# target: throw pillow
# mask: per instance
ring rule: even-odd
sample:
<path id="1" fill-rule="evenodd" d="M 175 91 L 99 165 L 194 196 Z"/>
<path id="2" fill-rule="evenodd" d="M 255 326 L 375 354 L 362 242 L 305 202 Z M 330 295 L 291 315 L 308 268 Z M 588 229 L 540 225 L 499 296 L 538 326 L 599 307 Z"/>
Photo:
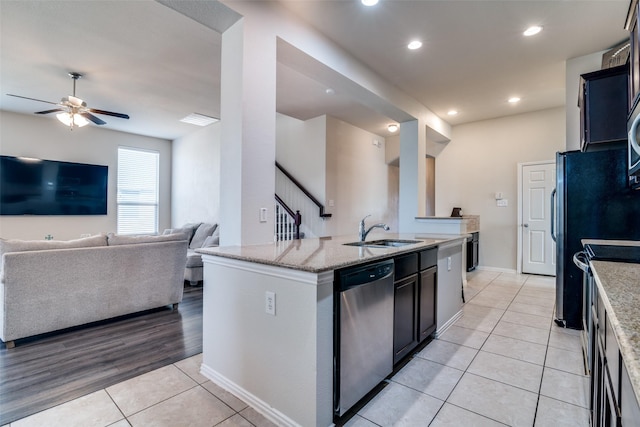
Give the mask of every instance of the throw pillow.
<path id="1" fill-rule="evenodd" d="M 201 247 L 205 240 L 208 236 L 212 235 L 217 227 L 217 224 L 210 224 L 204 223 L 199 226 L 194 235 L 189 246 L 190 249 L 196 249 Z"/>
<path id="2" fill-rule="evenodd" d="M 213 235 L 208 237 L 207 237 L 201 247 L 203 248 L 214 247 L 219 246 L 219 235 L 218 237 L 214 237 Z"/>

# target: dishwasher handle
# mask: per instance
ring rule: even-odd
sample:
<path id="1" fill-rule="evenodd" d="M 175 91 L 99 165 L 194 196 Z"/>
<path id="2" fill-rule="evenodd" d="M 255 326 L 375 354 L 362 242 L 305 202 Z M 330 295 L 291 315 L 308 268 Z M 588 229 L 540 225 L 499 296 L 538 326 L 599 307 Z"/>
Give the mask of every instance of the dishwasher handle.
<path id="1" fill-rule="evenodd" d="M 365 266 L 346 269 L 339 274 L 340 282 L 340 291 L 345 291 L 354 287 L 359 286 L 366 285 L 370 283 L 380 281 L 394 275 L 394 263 L 392 259 L 385 261 Z"/>

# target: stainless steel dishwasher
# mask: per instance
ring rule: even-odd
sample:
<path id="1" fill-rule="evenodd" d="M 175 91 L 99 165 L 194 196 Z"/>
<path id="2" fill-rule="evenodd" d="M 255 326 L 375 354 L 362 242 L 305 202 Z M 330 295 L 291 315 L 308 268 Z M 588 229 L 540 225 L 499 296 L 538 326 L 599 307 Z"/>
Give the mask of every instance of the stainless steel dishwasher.
<path id="1" fill-rule="evenodd" d="M 334 408 L 336 416 L 341 416 L 390 374 L 393 369 L 393 356 L 394 264 L 392 260 L 347 269 L 337 272 L 337 282 L 335 303 L 334 376 Z"/>

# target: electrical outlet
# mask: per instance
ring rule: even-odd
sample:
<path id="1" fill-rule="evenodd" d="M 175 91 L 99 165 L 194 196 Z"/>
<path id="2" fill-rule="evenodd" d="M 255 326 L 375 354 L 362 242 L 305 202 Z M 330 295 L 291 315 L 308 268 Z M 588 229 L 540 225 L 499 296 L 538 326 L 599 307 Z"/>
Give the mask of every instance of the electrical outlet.
<path id="1" fill-rule="evenodd" d="M 275 316 L 276 314 L 276 294 L 273 292 L 269 291 L 265 292 L 265 311 L 267 314 Z"/>
<path id="2" fill-rule="evenodd" d="M 501 199 L 496 201 L 496 205 L 499 207 L 507 207 L 508 205 L 508 200 L 506 199 Z"/>
<path id="3" fill-rule="evenodd" d="M 82 238 L 86 238 L 91 237 L 91 234 L 87 233 L 82 233 L 80 237 Z"/>

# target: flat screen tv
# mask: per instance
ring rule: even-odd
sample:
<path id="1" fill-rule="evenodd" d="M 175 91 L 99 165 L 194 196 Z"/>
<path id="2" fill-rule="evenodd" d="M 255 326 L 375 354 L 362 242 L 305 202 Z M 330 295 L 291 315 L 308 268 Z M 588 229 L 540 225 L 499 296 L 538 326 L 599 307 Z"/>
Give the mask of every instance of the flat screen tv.
<path id="1" fill-rule="evenodd" d="M 107 215 L 108 166 L 6 156 L 0 156 L 0 215 Z"/>

